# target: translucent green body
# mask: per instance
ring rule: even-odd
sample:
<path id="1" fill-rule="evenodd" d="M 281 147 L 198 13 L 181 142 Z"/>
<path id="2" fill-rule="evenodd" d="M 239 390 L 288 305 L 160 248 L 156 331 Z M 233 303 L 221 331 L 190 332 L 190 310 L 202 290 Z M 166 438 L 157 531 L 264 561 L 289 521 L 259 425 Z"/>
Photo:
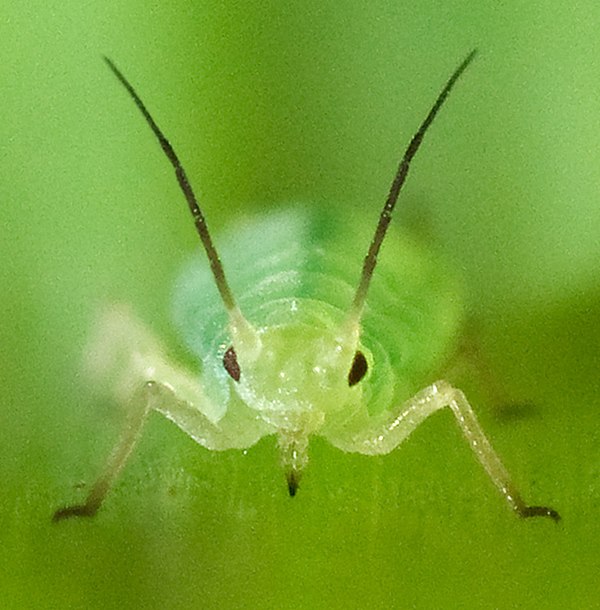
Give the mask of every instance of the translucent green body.
<path id="1" fill-rule="evenodd" d="M 216 241 L 226 273 L 243 315 L 265 340 L 271 341 L 272 358 L 263 350 L 260 355 L 261 369 L 247 384 L 234 382 L 223 367 L 223 355 L 230 346 L 240 347 L 231 336 L 228 318 L 203 251 L 186 266 L 175 287 L 174 320 L 186 345 L 202 362 L 201 385 L 211 402 L 204 414 L 216 424 L 226 416 L 228 409 L 243 410 L 245 406 L 257 412 L 257 425 L 266 425 L 258 434 L 280 433 L 287 425 L 303 436 L 316 433 L 335 441 L 341 426 L 347 430 L 359 412 L 356 428 L 363 426 L 365 417 L 374 422 L 434 380 L 454 348 L 460 331 L 462 304 L 456 279 L 443 262 L 404 231 L 391 227 L 380 255 L 358 331 L 358 348 L 367 358 L 368 372 L 362 381 L 349 389 L 347 376 L 355 349 L 355 339 L 340 337 L 349 312 L 376 216 L 358 219 L 342 209 L 323 210 L 295 205 L 265 215 L 245 219 Z M 329 362 L 332 378 L 312 385 L 312 373 L 327 367 L 327 351 L 338 338 L 338 349 L 348 352 L 342 362 Z M 251 387 L 261 382 L 261 396 Z M 242 382 L 247 368 L 241 360 Z"/>
<path id="2" fill-rule="evenodd" d="M 95 514 L 135 445 L 147 415 L 154 410 L 162 413 L 201 445 L 214 450 L 249 447 L 266 435 L 276 435 L 291 497 L 295 494 L 308 458 L 309 438 L 320 434 L 341 450 L 372 455 L 387 453 L 402 443 L 423 420 L 443 407 L 451 409 L 466 440 L 507 502 L 521 517 L 546 516 L 558 521 L 561 517 L 550 507 L 526 505 L 485 435 L 464 393 L 444 379 L 435 379 L 459 337 L 462 308 L 455 280 L 438 257 L 418 246 L 408 235 L 388 230 L 397 199 L 416 151 L 453 85 L 475 56 L 473 50 L 453 73 L 405 151 L 371 238 L 372 219 L 350 218 L 348 209 L 293 206 L 242 223 L 215 246 L 203 213 L 178 156 L 127 79 L 109 59 L 105 61 L 133 99 L 173 167 L 206 254 L 192 262 L 179 279 L 174 302 L 174 318 L 188 348 L 202 363 L 200 378 L 169 358 L 161 343 L 126 307 L 112 306 L 103 314 L 88 350 L 89 370 L 96 378 L 105 377 L 118 401 L 128 404 L 129 415 L 122 437 L 84 503 L 56 510 L 54 520 Z"/>

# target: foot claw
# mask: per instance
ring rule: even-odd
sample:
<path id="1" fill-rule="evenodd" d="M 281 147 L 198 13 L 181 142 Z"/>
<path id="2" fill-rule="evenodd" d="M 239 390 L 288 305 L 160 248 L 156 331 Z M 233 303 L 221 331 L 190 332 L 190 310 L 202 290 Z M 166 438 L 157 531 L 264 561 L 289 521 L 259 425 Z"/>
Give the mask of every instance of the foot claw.
<path id="1" fill-rule="evenodd" d="M 558 523 L 561 519 L 561 518 L 558 512 L 551 508 L 542 506 L 526 506 L 519 511 L 519 515 L 524 518 L 535 517 L 540 516 L 544 517 L 548 517 L 552 519 Z"/>
<path id="2" fill-rule="evenodd" d="M 97 513 L 97 508 L 88 506 L 89 505 L 82 505 L 68 506 L 60 509 L 55 512 L 52 518 L 52 522 L 58 522 L 65 519 L 73 517 L 92 517 Z"/>

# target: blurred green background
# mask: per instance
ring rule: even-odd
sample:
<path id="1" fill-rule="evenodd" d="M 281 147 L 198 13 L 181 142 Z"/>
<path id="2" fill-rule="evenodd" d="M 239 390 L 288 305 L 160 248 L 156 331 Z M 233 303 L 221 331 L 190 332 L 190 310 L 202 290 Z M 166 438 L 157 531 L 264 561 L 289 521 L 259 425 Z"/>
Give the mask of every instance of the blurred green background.
<path id="1" fill-rule="evenodd" d="M 572 6 L 561 2 L 359 2 L 119 2 L 5 3 L 0 25 L 1 72 L 0 179 L 0 386 L 0 607 L 9 608 L 599 608 L 600 404 L 599 167 L 600 115 L 600 7 L 590 0 Z M 553 505 L 564 515 L 562 523 L 514 518 L 475 461 L 448 413 L 430 419 L 396 452 L 380 459 L 346 455 L 317 440 L 312 447 L 310 469 L 295 500 L 287 496 L 272 438 L 245 452 L 211 453 L 199 447 L 166 420 L 153 415 L 137 451 L 96 519 L 50 524 L 53 509 L 85 495 L 79 484 L 93 480 L 118 434 L 122 414 L 115 406 L 94 399 L 78 372 L 84 341 L 98 305 L 113 301 L 127 302 L 175 346 L 169 323 L 170 290 L 178 268 L 198 243 L 171 171 L 139 115 L 99 57 L 109 54 L 130 78 L 176 146 L 199 193 L 215 235 L 231 219 L 293 199 L 320 206 L 333 199 L 347 205 L 353 216 L 375 218 L 403 147 L 454 67 L 474 45 L 481 53 L 444 110 L 414 166 L 396 222 L 413 222 L 464 272 L 468 301 L 492 375 L 511 399 L 535 405 L 514 418 L 488 399 L 485 380 L 466 377 L 464 383 L 488 434 L 529 501 Z"/>

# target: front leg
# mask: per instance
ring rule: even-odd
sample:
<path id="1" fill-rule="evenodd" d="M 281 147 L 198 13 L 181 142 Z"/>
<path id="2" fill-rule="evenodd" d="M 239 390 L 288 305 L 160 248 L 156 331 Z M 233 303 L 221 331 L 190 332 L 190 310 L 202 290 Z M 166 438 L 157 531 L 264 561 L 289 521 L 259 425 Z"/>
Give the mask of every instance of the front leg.
<path id="1" fill-rule="evenodd" d="M 95 482 L 84 503 L 61 508 L 54 513 L 52 521 L 56 522 L 73 516 L 94 516 L 100 507 L 118 475 L 124 466 L 141 434 L 142 427 L 151 409 L 156 406 L 157 402 L 160 398 L 160 393 L 166 389 L 155 382 L 148 381 L 139 388 L 131 399 L 128 418 L 121 438 L 113 450 L 107 461 L 101 474 Z"/>
<path id="2" fill-rule="evenodd" d="M 467 441 L 489 476 L 514 511 L 521 517 L 544 516 L 549 517 L 556 521 L 560 519 L 558 512 L 548 507 L 527 505 L 514 485 L 508 472 L 486 437 L 474 413 L 463 392 L 453 387 L 447 381 L 438 381 L 420 392 L 411 399 L 402 404 L 397 415 L 391 417 L 387 416 L 384 422 L 378 419 L 376 424 L 372 423 L 361 429 L 356 424 L 346 429 L 339 427 L 329 438 L 330 442 L 342 450 L 372 455 L 389 453 L 406 439 L 420 423 L 433 413 L 445 407 L 450 407 Z"/>
<path id="3" fill-rule="evenodd" d="M 101 317 L 86 353 L 87 373 L 109 391 L 116 400 L 127 407 L 126 421 L 121 437 L 107 460 L 102 472 L 92 487 L 84 503 L 58 509 L 52 519 L 56 521 L 75 516 L 93 516 L 98 510 L 135 446 L 147 417 L 152 410 L 160 412 L 200 444 L 212 450 L 249 447 L 270 431 L 236 396 L 232 396 L 223 417 L 214 416 L 217 411 L 208 399 L 197 376 L 191 374 L 169 360 L 160 344 L 144 326 L 124 307 L 111 307 Z"/>

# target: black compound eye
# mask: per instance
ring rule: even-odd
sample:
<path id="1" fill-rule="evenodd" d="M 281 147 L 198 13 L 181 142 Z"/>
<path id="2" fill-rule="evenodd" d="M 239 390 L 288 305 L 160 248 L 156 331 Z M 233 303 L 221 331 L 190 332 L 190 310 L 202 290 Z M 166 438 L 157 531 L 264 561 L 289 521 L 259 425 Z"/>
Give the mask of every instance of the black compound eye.
<path id="1" fill-rule="evenodd" d="M 367 372 L 368 368 L 367 360 L 362 352 L 358 351 L 355 354 L 348 376 L 348 384 L 350 387 L 356 384 L 362 380 Z"/>
<path id="2" fill-rule="evenodd" d="M 230 346 L 224 354 L 223 359 L 223 364 L 225 369 L 231 378 L 238 382 L 240 378 L 241 372 L 240 367 L 237 360 L 237 356 L 233 346 Z"/>

